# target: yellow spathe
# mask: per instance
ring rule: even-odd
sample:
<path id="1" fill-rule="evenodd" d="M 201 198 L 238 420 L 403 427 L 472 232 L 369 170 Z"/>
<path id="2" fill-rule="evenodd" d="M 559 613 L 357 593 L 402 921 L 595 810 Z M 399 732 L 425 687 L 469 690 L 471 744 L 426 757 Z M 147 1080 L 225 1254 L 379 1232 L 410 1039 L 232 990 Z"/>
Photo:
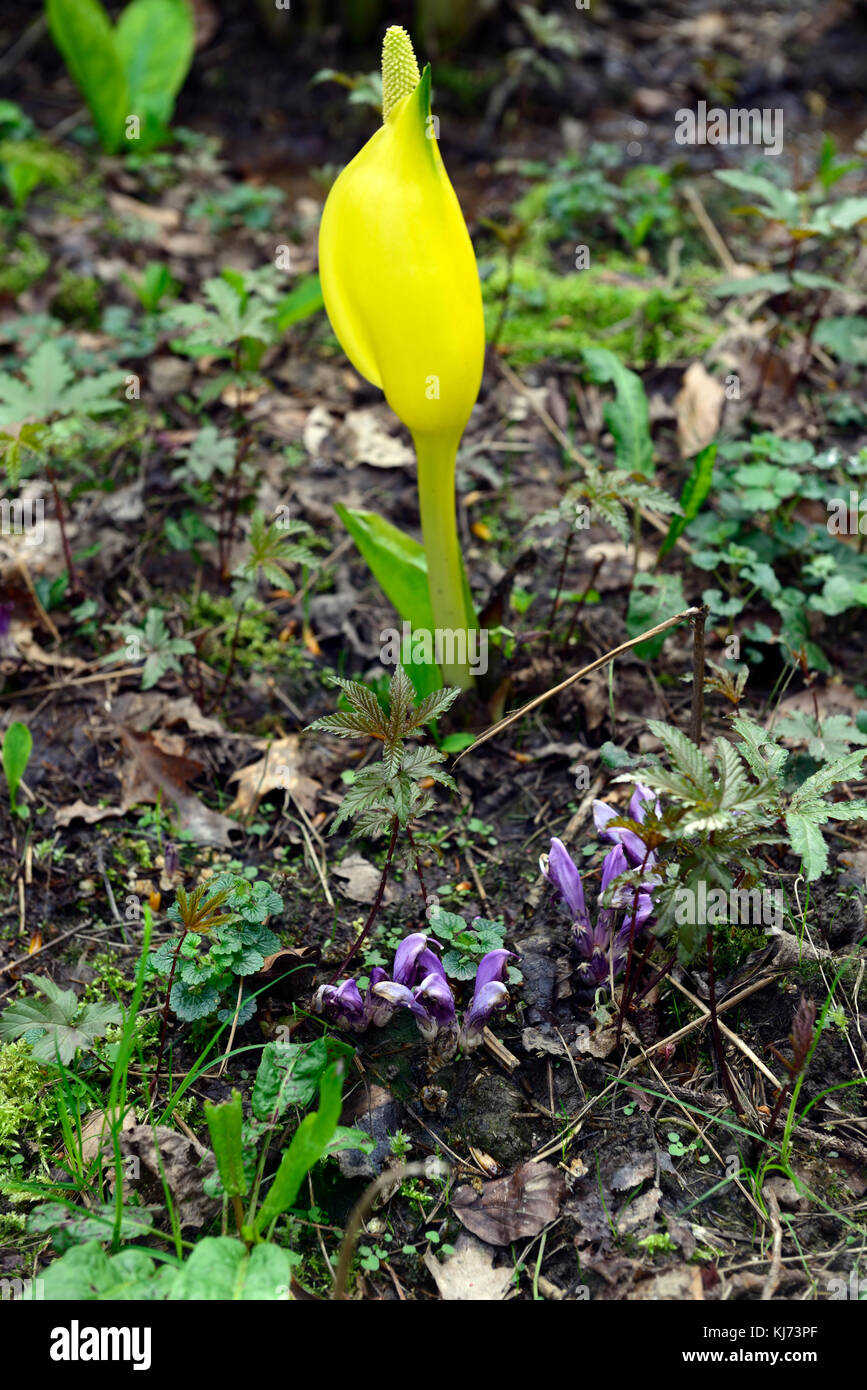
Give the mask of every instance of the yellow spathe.
<path id="1" fill-rule="evenodd" d="M 335 333 L 358 372 L 383 390 L 390 406 L 418 441 L 434 435 L 456 447 L 479 392 L 484 359 L 484 326 L 481 292 L 473 249 L 457 198 L 444 168 L 430 117 L 430 70 L 428 66 L 414 90 L 395 101 L 382 126 L 338 177 L 326 202 L 319 234 L 319 267 L 326 310 Z"/>

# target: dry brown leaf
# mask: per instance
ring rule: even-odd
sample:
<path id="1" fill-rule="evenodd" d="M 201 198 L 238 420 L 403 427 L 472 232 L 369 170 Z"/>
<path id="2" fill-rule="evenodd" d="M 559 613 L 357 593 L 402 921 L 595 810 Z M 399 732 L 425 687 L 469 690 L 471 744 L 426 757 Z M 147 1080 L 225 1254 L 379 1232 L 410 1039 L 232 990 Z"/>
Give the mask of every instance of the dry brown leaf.
<path id="1" fill-rule="evenodd" d="M 134 1190 L 144 1206 L 151 1203 L 165 1207 L 164 1183 L 170 1190 L 178 1223 L 181 1229 L 200 1229 L 219 1212 L 220 1203 L 203 1192 L 203 1179 L 216 1172 L 216 1163 L 213 1155 L 195 1140 L 164 1126 L 153 1127 L 149 1124 L 136 1124 L 118 1136 L 118 1146 L 128 1166 L 131 1160 L 135 1163 Z"/>
<path id="2" fill-rule="evenodd" d="M 643 1279 L 631 1290 L 627 1292 L 626 1298 L 631 1301 L 704 1301 L 704 1296 L 701 1269 L 697 1266 L 684 1265 L 678 1268 L 666 1270 L 648 1279 Z"/>
<path id="3" fill-rule="evenodd" d="M 83 800 L 79 799 L 69 805 L 62 807 L 56 812 L 54 822 L 55 826 L 68 826 L 74 819 L 82 819 L 88 824 L 93 824 L 110 817 L 121 817 L 124 813 L 120 808 L 104 807 L 87 805 Z"/>
<path id="4" fill-rule="evenodd" d="M 112 211 L 121 216 L 148 223 L 158 228 L 163 232 L 176 230 L 180 223 L 180 213 L 175 209 L 155 206 L 141 202 L 125 194 L 119 193 L 110 193 L 107 198 Z"/>
<path id="5" fill-rule="evenodd" d="M 430 1249 L 425 1255 L 425 1263 L 435 1282 L 443 1301 L 501 1301 L 512 1283 L 512 1271 L 508 1265 L 495 1269 L 493 1265 L 493 1252 L 474 1237 L 464 1233 L 457 1240 L 454 1254 L 440 1261 Z"/>
<path id="6" fill-rule="evenodd" d="M 352 468 L 360 464 L 381 468 L 397 468 L 414 464 L 414 456 L 411 447 L 391 431 L 390 424 L 394 417 L 383 407 L 376 405 L 347 413 L 337 437 L 338 442 L 345 456 L 346 468 Z"/>
<path id="7" fill-rule="evenodd" d="M 720 382 L 709 374 L 701 362 L 697 361 L 690 365 L 684 375 L 681 389 L 675 400 L 678 425 L 678 440 L 682 458 L 691 458 L 709 444 L 715 437 L 718 431 L 725 395 L 724 388 Z"/>
<path id="8" fill-rule="evenodd" d="M 515 1240 L 535 1236 L 558 1215 L 565 1193 L 565 1178 L 559 1170 L 547 1164 L 530 1161 L 520 1165 L 510 1176 L 483 1184 L 481 1193 L 477 1193 L 472 1186 L 462 1186 L 453 1194 L 452 1205 L 456 1215 L 465 1227 L 490 1244 L 507 1245 Z"/>
<path id="9" fill-rule="evenodd" d="M 348 855 L 331 870 L 332 876 L 344 880 L 341 891 L 352 901 L 366 904 L 373 902 L 381 877 L 381 871 L 364 858 L 361 854 L 355 852 Z M 387 904 L 394 899 L 396 895 L 392 884 L 387 884 L 383 900 Z"/>
<path id="10" fill-rule="evenodd" d="M 239 827 L 225 816 L 209 808 L 193 793 L 188 790 L 188 783 L 201 772 L 203 764 L 186 756 L 183 737 L 156 730 L 142 735 L 122 726 L 119 731 L 130 758 L 120 772 L 122 791 L 122 811 L 142 802 L 153 804 L 167 798 L 176 805 L 181 826 L 190 833 L 196 843 L 226 849 L 232 844 L 228 835 Z"/>
<path id="11" fill-rule="evenodd" d="M 302 773 L 301 768 L 302 762 L 299 736 L 294 734 L 285 738 L 272 741 L 261 741 L 257 746 L 266 750 L 264 758 L 232 773 L 228 780 L 239 782 L 236 797 L 229 810 L 230 814 L 244 817 L 254 812 L 267 794 L 277 789 L 286 791 L 308 815 L 313 815 L 320 784 Z"/>

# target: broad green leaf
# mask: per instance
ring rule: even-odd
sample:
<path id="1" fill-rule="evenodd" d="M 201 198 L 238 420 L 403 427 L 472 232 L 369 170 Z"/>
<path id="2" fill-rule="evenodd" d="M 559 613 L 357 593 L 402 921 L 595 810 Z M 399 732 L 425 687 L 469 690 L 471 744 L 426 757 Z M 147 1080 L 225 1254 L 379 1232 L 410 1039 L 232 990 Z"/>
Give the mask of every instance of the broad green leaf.
<path id="1" fill-rule="evenodd" d="M 683 515 L 673 517 L 659 553 L 660 560 L 672 548 L 688 524 L 694 520 L 711 489 L 717 448 L 716 443 L 711 443 L 697 455 L 691 472 L 684 485 L 680 500 Z"/>
<path id="2" fill-rule="evenodd" d="M 847 315 L 823 320 L 819 323 L 814 336 L 815 343 L 824 348 L 841 361 L 854 366 L 867 366 L 867 317 L 860 315 Z"/>
<path id="3" fill-rule="evenodd" d="M 4 736 L 2 750 L 2 758 L 4 770 L 9 788 L 10 804 L 13 810 L 18 810 L 17 803 L 18 790 L 32 752 L 32 737 L 28 726 L 17 721 L 9 725 Z"/>
<path id="4" fill-rule="evenodd" d="M 85 98 L 104 149 L 109 153 L 115 153 L 123 143 L 126 117 L 130 113 L 127 83 L 115 42 L 115 35 L 108 15 L 98 0 L 47 0 L 47 16 L 52 36 L 65 61 L 71 76 Z"/>
<path id="5" fill-rule="evenodd" d="M 348 508 L 336 503 L 335 509 L 349 531 L 377 582 L 402 619 L 411 624 L 412 628 L 433 632 L 434 624 L 429 595 L 425 554 L 422 546 L 375 513 Z M 442 681 L 438 668 L 434 665 L 405 662 L 404 667 L 418 695 L 423 696 L 442 687 Z"/>
<path id="6" fill-rule="evenodd" d="M 260 1233 L 277 1217 L 293 1205 L 306 1174 L 324 1155 L 336 1132 L 342 1105 L 342 1079 L 345 1069 L 345 1062 L 339 1061 L 330 1065 L 320 1081 L 319 1109 L 303 1119 L 296 1132 L 289 1147 L 285 1152 L 270 1189 L 255 1218 L 255 1230 Z"/>
<path id="7" fill-rule="evenodd" d="M 170 1301 L 273 1301 L 287 1298 L 295 1259 L 289 1252 L 269 1243 L 256 1244 L 249 1254 L 241 1242 L 230 1237 L 206 1237 L 199 1241 L 189 1258 L 174 1279 L 168 1296 Z"/>
<path id="8" fill-rule="evenodd" d="M 673 616 L 687 607 L 681 575 L 677 574 L 658 574 L 638 573 L 630 593 L 626 624 L 627 634 L 631 638 Z M 634 647 L 636 655 L 646 660 L 654 660 L 659 654 L 668 633 L 662 633 Z"/>
<path id="9" fill-rule="evenodd" d="M 615 459 L 617 467 L 650 479 L 654 472 L 652 440 L 650 434 L 649 409 L 643 385 L 639 376 L 625 367 L 613 352 L 601 348 L 587 348 L 582 352 L 593 379 L 598 382 L 614 384 L 616 394 L 615 402 L 607 402 L 604 408 L 604 419 L 615 440 Z"/>
<path id="10" fill-rule="evenodd" d="M 263 1050 L 251 1096 L 251 1106 L 254 1116 L 263 1121 L 275 1121 L 280 1119 L 290 1105 L 305 1106 L 311 1101 L 326 1069 L 339 1056 L 351 1057 L 353 1050 L 349 1045 L 333 1038 L 321 1038 L 310 1044 L 278 1042 L 267 1044 Z"/>
<path id="11" fill-rule="evenodd" d="M 0 1014 L 0 1039 L 14 1039 L 36 1028 L 44 1032 L 32 1045 L 32 1056 L 39 1061 L 53 1064 L 58 1056 L 63 1063 L 70 1062 L 79 1048 L 90 1048 L 97 1037 L 104 1035 L 108 1026 L 123 1021 L 118 1006 L 91 1003 L 81 1006 L 73 991 L 63 991 L 48 977 L 27 976 L 31 984 L 45 996 L 43 1000 L 28 998 L 19 1000 Z"/>
<path id="12" fill-rule="evenodd" d="M 172 1266 L 156 1267 L 154 1262 L 144 1251 L 136 1249 L 122 1250 L 114 1256 L 107 1255 L 98 1240 L 92 1240 L 68 1251 L 41 1272 L 40 1277 L 43 1282 L 42 1295 L 46 1301 L 151 1301 L 163 1299 L 176 1273 Z"/>
<path id="13" fill-rule="evenodd" d="M 839 291 L 840 283 L 827 276 L 811 272 L 797 270 L 792 273 L 792 282 L 799 288 L 810 290 L 818 290 Z"/>
<path id="14" fill-rule="evenodd" d="M 171 119 L 176 97 L 188 73 L 194 52 L 195 30 L 192 12 L 186 0 L 131 0 L 120 16 L 115 31 L 116 49 L 126 77 L 131 115 L 138 115 L 141 121 L 141 137 L 134 147 L 145 152 L 154 142 Z"/>
<path id="15" fill-rule="evenodd" d="M 801 858 L 803 870 L 807 881 L 814 881 L 824 873 L 828 863 L 828 849 L 819 825 L 807 815 L 791 810 L 784 815 L 793 852 Z"/>

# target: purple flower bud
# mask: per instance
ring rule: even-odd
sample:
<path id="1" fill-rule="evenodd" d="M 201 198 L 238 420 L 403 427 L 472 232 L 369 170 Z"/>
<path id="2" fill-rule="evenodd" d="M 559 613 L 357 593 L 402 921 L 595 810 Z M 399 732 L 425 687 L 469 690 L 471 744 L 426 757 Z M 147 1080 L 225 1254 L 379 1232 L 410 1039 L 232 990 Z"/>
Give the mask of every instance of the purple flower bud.
<path id="1" fill-rule="evenodd" d="M 583 887 L 580 872 L 562 842 L 556 838 L 552 838 L 549 854 L 540 857 L 540 867 L 543 874 L 558 892 L 571 912 L 573 919 L 589 925 L 589 918 L 586 907 Z"/>
<path id="2" fill-rule="evenodd" d="M 411 934 L 401 941 L 396 950 L 392 972 L 392 977 L 395 982 L 410 987 L 416 983 L 419 977 L 418 964 L 420 955 L 427 950 L 428 935 L 419 932 Z"/>
<path id="3" fill-rule="evenodd" d="M 441 1030 L 453 1030 L 456 1016 L 454 998 L 442 970 L 431 972 L 413 989 L 393 981 L 382 981 L 373 987 L 373 992 L 397 1008 L 407 1008 L 413 1013 L 422 1036 L 428 1042 L 433 1041 Z"/>
<path id="4" fill-rule="evenodd" d="M 479 1045 L 482 1041 L 484 1029 L 493 1013 L 506 1007 L 509 1002 L 508 990 L 503 982 L 507 969 L 507 962 L 515 954 L 501 948 L 487 953 L 480 962 L 477 971 L 472 1001 L 464 1016 L 460 1033 L 461 1044 L 468 1051 Z"/>
<path id="5" fill-rule="evenodd" d="M 330 1019 L 340 1027 L 354 1031 L 363 1031 L 368 1025 L 369 1020 L 359 988 L 354 980 L 346 980 L 338 986 L 328 985 L 320 987 L 313 999 L 313 1010 Z"/>

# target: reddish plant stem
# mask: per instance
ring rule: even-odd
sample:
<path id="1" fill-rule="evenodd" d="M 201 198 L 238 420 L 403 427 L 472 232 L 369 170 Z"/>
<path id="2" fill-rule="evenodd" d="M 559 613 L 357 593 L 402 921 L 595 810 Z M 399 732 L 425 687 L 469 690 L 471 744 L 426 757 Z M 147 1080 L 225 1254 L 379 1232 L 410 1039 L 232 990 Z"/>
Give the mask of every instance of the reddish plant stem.
<path id="1" fill-rule="evenodd" d="M 700 748 L 702 734 L 704 703 L 705 639 L 705 626 L 709 609 L 703 605 L 700 611 L 692 620 L 694 632 L 693 681 L 690 736 L 693 742 Z"/>
<path id="2" fill-rule="evenodd" d="M 583 613 L 584 606 L 588 595 L 593 586 L 601 568 L 604 563 L 604 558 L 600 558 L 595 564 L 589 579 L 579 599 L 574 606 L 569 626 L 563 644 L 564 650 L 568 648 L 571 642 L 579 615 Z"/>
<path id="3" fill-rule="evenodd" d="M 181 949 L 188 930 L 184 927 L 180 937 L 173 956 L 171 968 L 167 985 L 165 1001 L 163 1010 L 160 1042 L 154 1075 L 151 1087 L 151 1099 L 156 1094 L 166 1042 L 171 993 L 177 964 Z"/>
<path id="4" fill-rule="evenodd" d="M 65 516 L 56 481 L 56 477 L 53 467 L 49 464 L 47 468 L 48 477 L 52 490 L 56 514 L 60 529 L 62 546 L 68 573 L 70 590 L 74 593 L 78 591 L 79 586 L 65 524 Z"/>
<path id="5" fill-rule="evenodd" d="M 715 981 L 713 932 L 711 927 L 706 934 L 708 973 L 708 1003 L 712 1034 L 723 1086 L 737 1113 L 739 1104 L 725 1058 L 717 1014 Z"/>
<path id="6" fill-rule="evenodd" d="M 399 826 L 398 817 L 394 816 L 392 824 L 392 830 L 385 862 L 376 895 L 364 926 L 349 952 L 331 978 L 328 983 L 333 984 L 346 970 L 371 930 L 379 911 L 387 882 L 396 843 Z"/>
<path id="7" fill-rule="evenodd" d="M 650 853 L 650 848 L 645 845 L 645 855 L 641 867 L 639 878 L 635 886 L 630 924 L 629 944 L 625 974 L 618 1019 L 616 1040 L 619 1045 L 630 997 L 630 991 L 635 932 L 636 928 L 637 906 L 641 883 L 641 879 L 644 873 Z"/>

